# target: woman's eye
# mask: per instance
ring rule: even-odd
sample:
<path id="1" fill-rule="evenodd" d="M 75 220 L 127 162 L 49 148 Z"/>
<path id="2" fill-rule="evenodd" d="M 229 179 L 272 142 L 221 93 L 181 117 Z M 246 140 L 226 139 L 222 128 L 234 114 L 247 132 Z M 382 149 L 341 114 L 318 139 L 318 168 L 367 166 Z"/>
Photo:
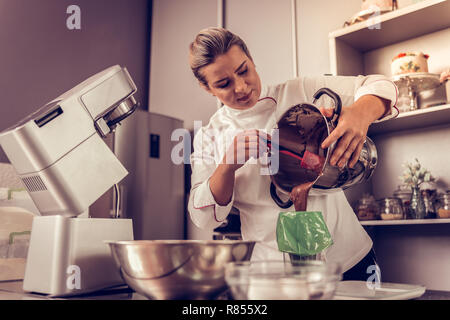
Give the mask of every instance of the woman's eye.
<path id="1" fill-rule="evenodd" d="M 227 82 L 221 83 L 222 84 L 218 85 L 219 86 L 217 87 L 222 89 L 228 87 L 229 83 L 229 81 L 225 81 Z"/>
<path id="2" fill-rule="evenodd" d="M 247 73 L 248 69 L 247 67 L 246 69 L 239 72 L 238 75 L 243 75 Z"/>

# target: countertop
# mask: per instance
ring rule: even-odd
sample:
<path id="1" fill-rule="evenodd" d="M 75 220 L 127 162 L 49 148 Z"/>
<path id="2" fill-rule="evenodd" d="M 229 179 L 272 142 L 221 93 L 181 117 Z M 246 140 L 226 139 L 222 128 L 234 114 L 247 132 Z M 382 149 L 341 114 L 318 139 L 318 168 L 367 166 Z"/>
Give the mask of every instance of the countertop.
<path id="1" fill-rule="evenodd" d="M 135 292 L 127 286 L 125 285 L 121 287 L 99 291 L 92 293 L 68 297 L 62 297 L 56 298 L 43 295 L 24 292 L 22 287 L 23 281 L 0 281 L 0 300 L 50 300 L 59 299 L 67 300 L 65 299 L 74 300 L 146 300 L 145 297 Z M 415 300 L 450 300 L 450 292 L 446 291 L 426 290 L 424 294 Z"/>

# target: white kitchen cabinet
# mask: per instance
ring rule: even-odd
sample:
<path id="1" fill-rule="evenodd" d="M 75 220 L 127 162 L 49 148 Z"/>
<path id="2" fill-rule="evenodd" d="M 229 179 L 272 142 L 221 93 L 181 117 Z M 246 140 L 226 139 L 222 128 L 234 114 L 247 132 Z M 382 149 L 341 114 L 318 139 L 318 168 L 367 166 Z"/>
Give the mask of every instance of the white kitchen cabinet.
<path id="1" fill-rule="evenodd" d="M 332 74 L 344 75 L 372 74 L 377 73 L 390 76 L 390 63 L 392 58 L 400 52 L 411 51 L 421 51 L 430 55 L 429 68 L 430 73 L 439 73 L 450 66 L 450 0 L 425 0 L 360 23 L 334 31 L 329 34 L 330 69 Z M 437 178 L 438 191 L 442 192 L 450 188 L 450 174 L 448 167 L 450 156 L 450 104 L 401 113 L 397 118 L 372 125 L 369 129 L 369 134 L 373 139 L 378 149 L 378 165 L 372 178 L 363 188 L 346 191 L 357 201 L 362 191 L 370 190 L 376 198 L 390 197 L 401 182 L 399 178 L 404 169 L 403 165 L 406 161 L 411 162 L 416 158 Z M 374 246 L 382 272 L 382 281 L 424 284 L 429 289 L 450 291 L 450 279 L 447 271 L 450 267 L 450 238 L 449 227 L 450 219 L 425 219 L 423 220 L 366 221 L 361 223 L 368 229 L 374 242 Z"/>

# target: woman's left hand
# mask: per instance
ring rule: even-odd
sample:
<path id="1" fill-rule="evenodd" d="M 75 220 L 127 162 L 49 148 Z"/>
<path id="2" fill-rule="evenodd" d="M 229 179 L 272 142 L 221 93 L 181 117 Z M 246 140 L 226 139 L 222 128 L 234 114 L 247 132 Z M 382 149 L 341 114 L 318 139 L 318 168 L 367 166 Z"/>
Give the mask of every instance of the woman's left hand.
<path id="1" fill-rule="evenodd" d="M 337 141 L 338 141 L 329 161 L 331 165 L 336 165 L 342 168 L 348 163 L 348 167 L 352 168 L 357 163 L 361 151 L 365 142 L 368 129 L 371 123 L 385 114 L 390 107 L 390 101 L 371 95 L 364 95 L 353 104 L 342 109 L 337 126 L 323 142 L 321 147 L 325 149 Z M 331 116 L 332 110 L 320 109 L 325 116 Z"/>

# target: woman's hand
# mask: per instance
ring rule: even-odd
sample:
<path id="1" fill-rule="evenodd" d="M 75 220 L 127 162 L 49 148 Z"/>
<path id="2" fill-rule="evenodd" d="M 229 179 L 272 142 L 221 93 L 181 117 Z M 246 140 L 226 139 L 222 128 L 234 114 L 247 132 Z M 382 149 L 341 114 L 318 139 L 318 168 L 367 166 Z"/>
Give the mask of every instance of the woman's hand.
<path id="1" fill-rule="evenodd" d="M 365 141 L 368 129 L 371 123 L 387 113 L 390 109 L 390 101 L 373 95 L 364 95 L 350 106 L 342 108 L 341 114 L 339 118 L 338 124 L 328 137 L 324 140 L 321 147 L 325 150 L 336 141 L 338 141 L 336 146 L 331 156 L 330 161 L 330 165 L 336 165 L 342 168 L 348 163 L 348 167 L 352 168 L 357 162 Z M 332 110 L 320 109 L 325 116 L 331 116 Z"/>
<path id="2" fill-rule="evenodd" d="M 223 159 L 214 172 L 209 181 L 210 188 L 215 200 L 219 205 L 223 206 L 227 205 L 231 201 L 234 187 L 235 171 L 241 167 L 251 158 L 257 158 L 264 153 L 259 151 L 267 151 L 267 139 L 271 139 L 269 135 L 254 129 L 252 130 L 245 130 L 234 137 Z"/>
<path id="3" fill-rule="evenodd" d="M 440 82 L 442 83 L 448 80 L 450 80 L 450 68 L 447 69 L 440 74 Z"/>
<path id="4" fill-rule="evenodd" d="M 268 134 L 259 131 L 255 129 L 246 130 L 239 133 L 234 137 L 233 141 L 230 145 L 221 163 L 225 165 L 231 170 L 235 171 L 241 167 L 251 158 L 259 158 L 267 149 L 267 140 L 271 138 Z"/>

